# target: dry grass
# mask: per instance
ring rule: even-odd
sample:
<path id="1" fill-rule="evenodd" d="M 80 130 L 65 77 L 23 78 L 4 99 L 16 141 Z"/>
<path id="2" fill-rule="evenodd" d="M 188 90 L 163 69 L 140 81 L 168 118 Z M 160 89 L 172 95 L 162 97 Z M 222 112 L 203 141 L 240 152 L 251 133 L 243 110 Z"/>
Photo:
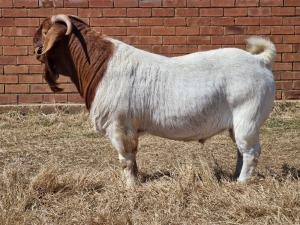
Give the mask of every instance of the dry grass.
<path id="1" fill-rule="evenodd" d="M 226 132 L 207 141 L 204 146 L 195 142 L 177 142 L 146 135 L 140 138 L 138 162 L 142 176 L 146 182 L 134 189 L 126 190 L 121 175 L 116 153 L 107 138 L 95 134 L 92 129 L 86 112 L 69 114 L 59 110 L 53 114 L 9 112 L 0 114 L 0 131 L 1 135 L 0 156 L 0 225 L 35 224 L 86 224 L 90 225 L 111 224 L 269 224 L 300 224 L 300 103 L 281 102 L 276 105 L 270 118 L 262 129 L 261 140 L 263 150 L 256 174 L 246 185 L 233 181 L 231 177 L 235 164 L 235 149 Z"/>

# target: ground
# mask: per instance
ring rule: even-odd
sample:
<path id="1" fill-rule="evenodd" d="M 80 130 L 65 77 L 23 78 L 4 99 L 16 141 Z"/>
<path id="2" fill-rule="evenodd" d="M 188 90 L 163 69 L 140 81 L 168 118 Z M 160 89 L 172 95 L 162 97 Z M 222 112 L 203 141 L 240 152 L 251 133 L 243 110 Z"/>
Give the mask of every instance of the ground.
<path id="1" fill-rule="evenodd" d="M 204 145 L 197 142 L 185 142 L 173 141 L 147 135 L 140 137 L 139 150 L 137 161 L 140 169 L 140 178 L 144 181 L 141 185 L 131 189 L 125 187 L 116 153 L 107 138 L 94 133 L 87 114 L 84 110 L 72 114 L 58 108 L 54 113 L 46 114 L 34 111 L 20 112 L 12 111 L 0 114 L 0 224 L 6 225 L 31 224 L 86 224 L 90 225 L 111 224 L 115 225 L 122 224 L 273 224 L 300 224 L 300 102 L 282 102 L 276 104 L 270 117 L 261 130 L 262 154 L 254 177 L 247 183 L 238 183 L 232 177 L 235 166 L 236 151 L 227 131 L 208 140 Z"/>

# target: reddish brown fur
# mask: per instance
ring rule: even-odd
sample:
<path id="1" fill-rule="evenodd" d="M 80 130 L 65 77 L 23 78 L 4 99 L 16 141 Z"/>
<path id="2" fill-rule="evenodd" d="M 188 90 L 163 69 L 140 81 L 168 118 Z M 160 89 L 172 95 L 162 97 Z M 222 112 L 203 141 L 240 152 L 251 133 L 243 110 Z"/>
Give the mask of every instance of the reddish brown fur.
<path id="1" fill-rule="evenodd" d="M 45 73 L 44 78 L 54 92 L 61 91 L 56 82 L 58 78 L 58 74 L 69 76 L 74 84 L 75 84 L 81 96 L 84 98 L 88 111 L 94 98 L 96 89 L 107 68 L 108 61 L 113 54 L 113 43 L 108 40 L 102 35 L 94 31 L 85 23 L 79 19 L 70 16 L 73 27 L 72 32 L 69 36 L 63 35 L 60 37 L 50 37 L 57 39 L 53 47 L 46 53 L 42 56 L 36 55 L 37 59 L 42 62 L 45 61 Z M 49 31 L 49 17 L 42 24 L 35 34 L 34 41 L 35 48 L 41 47 L 45 43 L 41 33 L 45 30 Z M 62 23 L 56 23 L 57 29 L 63 29 L 53 33 L 57 34 L 64 34 L 66 30 L 66 25 Z"/>

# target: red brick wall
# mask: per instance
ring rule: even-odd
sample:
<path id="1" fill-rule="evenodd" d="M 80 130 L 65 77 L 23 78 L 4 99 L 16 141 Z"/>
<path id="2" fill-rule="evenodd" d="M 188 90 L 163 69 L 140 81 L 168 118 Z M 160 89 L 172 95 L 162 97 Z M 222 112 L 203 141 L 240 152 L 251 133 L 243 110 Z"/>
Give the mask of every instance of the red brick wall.
<path id="1" fill-rule="evenodd" d="M 82 18 L 97 30 L 140 48 L 157 53 L 171 56 L 212 49 L 233 46 L 245 49 L 244 40 L 250 35 L 264 35 L 272 40 L 276 45 L 278 53 L 274 70 L 277 88 L 277 99 L 300 99 L 300 0 L 88 0 L 0 0 L 0 104 L 46 103 L 57 102 L 82 102 L 75 88 L 67 78 L 61 77 L 59 81 L 65 89 L 61 94 L 52 94 L 50 89 L 42 78 L 43 68 L 33 57 L 32 36 L 43 19 L 51 15 L 60 13 L 73 14 Z"/>

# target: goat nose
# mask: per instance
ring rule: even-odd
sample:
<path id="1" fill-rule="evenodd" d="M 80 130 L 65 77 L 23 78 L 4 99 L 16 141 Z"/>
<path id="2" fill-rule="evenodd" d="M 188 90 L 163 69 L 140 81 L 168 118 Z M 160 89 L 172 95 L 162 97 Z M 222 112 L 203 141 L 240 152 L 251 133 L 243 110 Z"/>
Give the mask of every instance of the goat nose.
<path id="1" fill-rule="evenodd" d="M 41 55 L 42 51 L 42 47 L 38 47 L 36 48 L 35 49 L 35 54 L 40 55 Z"/>

